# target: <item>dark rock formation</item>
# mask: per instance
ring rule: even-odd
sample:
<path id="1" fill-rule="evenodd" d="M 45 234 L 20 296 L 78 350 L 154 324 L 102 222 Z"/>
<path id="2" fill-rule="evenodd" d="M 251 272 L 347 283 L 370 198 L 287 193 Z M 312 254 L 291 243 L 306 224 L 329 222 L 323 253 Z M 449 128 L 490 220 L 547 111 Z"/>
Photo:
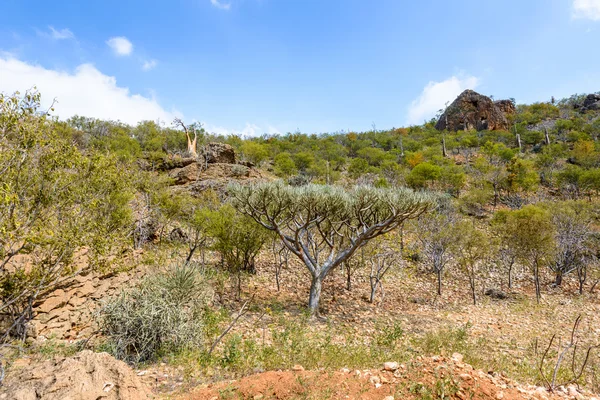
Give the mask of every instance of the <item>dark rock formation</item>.
<path id="1" fill-rule="evenodd" d="M 436 129 L 441 130 L 447 129 L 450 131 L 467 130 L 474 129 L 478 131 L 485 130 L 505 130 L 509 129 L 509 122 L 507 117 L 516 112 L 514 104 L 509 100 L 500 100 L 495 102 L 490 98 L 471 90 L 466 90 L 457 97 L 457 98 L 446 110 L 439 119 L 436 125 Z"/>
<path id="2" fill-rule="evenodd" d="M 232 146 L 222 143 L 209 143 L 204 147 L 203 154 L 207 163 L 236 164 L 236 158 L 235 151 Z"/>
<path id="3" fill-rule="evenodd" d="M 600 94 L 590 94 L 586 96 L 586 97 L 583 104 L 580 109 L 581 112 L 585 112 L 591 110 L 600 110 Z"/>

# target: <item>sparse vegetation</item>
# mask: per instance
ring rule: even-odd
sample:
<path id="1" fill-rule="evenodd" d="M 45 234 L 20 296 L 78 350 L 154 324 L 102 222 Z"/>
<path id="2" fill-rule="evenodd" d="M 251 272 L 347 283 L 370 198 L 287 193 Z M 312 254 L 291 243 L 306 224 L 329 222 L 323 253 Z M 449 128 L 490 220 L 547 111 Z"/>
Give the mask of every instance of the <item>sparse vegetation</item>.
<path id="1" fill-rule="evenodd" d="M 183 367 L 189 376 L 201 372 L 219 378 L 301 366 L 306 369 L 377 368 L 386 361 L 408 362 L 418 356 L 450 355 L 457 351 L 473 366 L 555 389 L 563 381 L 599 390 L 597 344 L 592 325 L 598 300 L 600 157 L 598 111 L 579 112 L 572 100 L 518 106 L 511 130 L 439 132 L 434 121 L 408 128 L 310 135 L 300 133 L 252 138 L 211 135 L 199 125 L 166 127 L 147 121 L 134 126 L 79 117 L 61 123 L 40 111 L 38 93 L 0 97 L 0 310 L 4 315 L 3 343 L 27 339 L 38 307 L 62 284 L 81 273 L 110 275 L 139 266 L 127 257 L 134 249 L 149 272 L 144 279 L 107 300 L 98 316 L 103 340 L 91 344 L 133 364 L 160 362 Z M 452 376 L 436 375 L 431 382 L 414 382 L 398 391 L 428 398 L 452 398 L 460 387 Z M 585 313 L 580 338 L 556 343 L 549 338 L 549 325 L 562 318 L 555 330 L 567 340 L 563 311 Z M 53 339 L 38 348 L 30 338 L 27 345 L 45 355 L 70 354 L 76 347 L 64 347 Z M 211 142 L 227 143 L 230 158 L 210 165 Z M 86 249 L 85 266 L 76 257 Z M 489 320 L 471 323 L 480 313 Z M 494 330 L 510 330 L 505 337 Z"/>

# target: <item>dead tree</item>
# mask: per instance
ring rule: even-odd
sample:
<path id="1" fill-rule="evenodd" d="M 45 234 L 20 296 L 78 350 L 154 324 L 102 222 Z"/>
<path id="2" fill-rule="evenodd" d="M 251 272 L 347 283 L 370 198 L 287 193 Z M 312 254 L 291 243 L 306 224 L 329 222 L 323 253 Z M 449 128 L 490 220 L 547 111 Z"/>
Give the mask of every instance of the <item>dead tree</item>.
<path id="1" fill-rule="evenodd" d="M 274 268 L 275 279 L 276 283 L 277 291 L 280 291 L 281 275 L 281 271 L 285 268 L 287 269 L 289 266 L 289 259 L 290 253 L 289 249 L 280 242 L 277 237 L 273 237 L 271 244 L 271 250 L 275 259 Z"/>
<path id="2" fill-rule="evenodd" d="M 457 220 L 456 214 L 452 210 L 446 209 L 441 209 L 435 213 L 424 215 L 413 223 L 414 224 L 421 247 L 421 254 L 436 275 L 437 279 L 437 294 L 441 296 L 442 290 L 442 276 L 445 268 L 452 259 L 452 248 L 456 242 L 454 226 Z"/>
<path id="3" fill-rule="evenodd" d="M 368 262 L 370 266 L 370 273 L 369 278 L 371 291 L 370 292 L 370 303 L 374 303 L 375 298 L 378 288 L 381 295 L 381 302 L 383 302 L 385 295 L 382 279 L 390 269 L 400 258 L 398 253 L 391 249 L 390 249 L 380 252 L 368 258 Z"/>
<path id="4" fill-rule="evenodd" d="M 557 359 L 552 370 L 552 376 L 549 380 L 544 371 L 544 365 L 549 352 L 556 338 L 556 334 L 553 335 L 545 351 L 542 356 L 539 367 L 539 373 L 544 380 L 549 391 L 553 392 L 556 387 L 565 386 L 578 382 L 584 374 L 587 365 L 590 360 L 591 351 L 600 347 L 600 344 L 588 346 L 584 354 L 583 359 L 579 368 L 576 365 L 578 348 L 580 344 L 578 335 L 578 331 L 581 320 L 581 315 L 576 318 L 573 326 L 569 340 L 562 347 L 559 342 Z M 572 357 L 570 369 L 571 376 L 569 380 L 557 384 L 557 377 L 562 363 L 569 353 L 572 352 Z"/>
<path id="5" fill-rule="evenodd" d="M 591 226 L 591 219 L 585 215 L 582 211 L 578 212 L 570 208 L 557 209 L 552 216 L 552 221 L 555 228 L 555 235 L 556 249 L 553 261 L 549 266 L 551 270 L 555 273 L 555 286 L 560 286 L 565 275 L 577 271 L 578 277 L 580 284 L 580 294 L 583 290 L 583 285 L 587 276 L 586 268 L 588 263 L 592 258 L 590 252 L 593 233 Z"/>
<path id="6" fill-rule="evenodd" d="M 194 139 L 192 141 L 188 127 L 184 123 L 180 118 L 175 118 L 173 124 L 182 128 L 186 134 L 187 142 L 187 150 L 190 156 L 196 158 L 198 157 L 197 148 L 197 130 L 194 128 L 191 129 L 194 135 Z"/>

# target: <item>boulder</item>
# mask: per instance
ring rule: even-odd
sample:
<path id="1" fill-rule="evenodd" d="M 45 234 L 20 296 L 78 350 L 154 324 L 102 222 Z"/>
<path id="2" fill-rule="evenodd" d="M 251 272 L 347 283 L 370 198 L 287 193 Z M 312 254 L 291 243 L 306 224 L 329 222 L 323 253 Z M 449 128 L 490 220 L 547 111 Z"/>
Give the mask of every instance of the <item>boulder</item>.
<path id="1" fill-rule="evenodd" d="M 0 389 L 0 399 L 4 398 L 19 400 L 39 399 L 54 400 L 94 400 L 98 399 L 111 400 L 143 400 L 151 398 L 149 389 L 142 384 L 139 378 L 129 366 L 106 353 L 95 353 L 86 349 L 72 357 L 66 358 L 57 357 L 51 360 L 37 363 L 33 362 L 15 363 L 8 373 L 3 385 Z"/>
<path id="2" fill-rule="evenodd" d="M 209 143 L 204 147 L 204 151 L 203 153 L 207 163 L 236 164 L 236 158 L 235 151 L 232 146 L 222 143 L 216 143 Z"/>
<path id="3" fill-rule="evenodd" d="M 490 288 L 485 290 L 484 294 L 494 299 L 498 299 L 501 300 L 506 299 L 510 296 L 501 290 L 494 288 Z"/>
<path id="4" fill-rule="evenodd" d="M 600 94 L 590 94 L 586 96 L 586 97 L 583 104 L 579 110 L 583 112 L 591 110 L 600 110 Z"/>
<path id="5" fill-rule="evenodd" d="M 436 129 L 453 131 L 474 129 L 478 131 L 487 130 L 506 130 L 510 128 L 509 123 L 508 116 L 515 113 L 516 109 L 513 103 L 509 100 L 502 100 L 494 102 L 491 98 L 480 94 L 472 90 L 466 90 L 457 97 L 457 98 L 446 110 L 439 119 L 436 125 Z"/>
<path id="6" fill-rule="evenodd" d="M 176 169 L 169 172 L 169 177 L 175 180 L 175 184 L 181 185 L 196 181 L 199 179 L 200 173 L 200 168 L 198 163 L 192 163 L 182 168 Z"/>

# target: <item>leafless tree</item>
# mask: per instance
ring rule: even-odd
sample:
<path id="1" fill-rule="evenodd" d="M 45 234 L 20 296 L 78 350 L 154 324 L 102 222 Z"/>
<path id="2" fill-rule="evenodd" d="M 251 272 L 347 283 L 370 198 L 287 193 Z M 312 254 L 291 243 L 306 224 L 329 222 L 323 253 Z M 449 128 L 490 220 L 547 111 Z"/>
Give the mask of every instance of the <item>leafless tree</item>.
<path id="1" fill-rule="evenodd" d="M 381 295 L 381 301 L 382 303 L 385 296 L 383 284 L 383 278 L 392 267 L 399 264 L 401 262 L 401 258 L 398 252 L 382 243 L 381 246 L 377 246 L 378 251 L 369 257 L 367 262 L 370 266 L 370 272 L 369 276 L 370 286 L 370 298 L 369 302 L 373 304 L 378 288 Z"/>
<path id="2" fill-rule="evenodd" d="M 280 291 L 281 273 L 282 270 L 289 267 L 289 262 L 290 250 L 285 246 L 281 242 L 277 237 L 273 237 L 271 241 L 271 250 L 273 254 L 275 262 L 274 265 L 274 269 L 277 291 Z"/>
<path id="3" fill-rule="evenodd" d="M 173 122 L 174 125 L 183 129 L 186 135 L 187 139 L 187 150 L 190 155 L 196 158 L 198 157 L 197 148 L 197 136 L 198 132 L 195 128 L 191 128 L 191 129 L 187 126 L 185 124 L 180 118 L 175 118 Z M 190 134 L 190 130 L 192 130 L 194 137 L 192 141 Z"/>
<path id="4" fill-rule="evenodd" d="M 450 209 L 445 207 L 439 209 L 434 213 L 422 215 L 419 219 L 414 221 L 414 225 L 417 233 L 417 237 L 420 244 L 422 256 L 436 275 L 437 279 L 437 294 L 441 296 L 442 290 L 442 277 L 444 270 L 452 259 L 452 248 L 456 243 L 456 234 L 453 228 L 457 220 L 456 212 Z"/>
<path id="5" fill-rule="evenodd" d="M 569 207 L 564 207 L 553 211 L 552 219 L 555 229 L 555 236 L 556 248 L 553 260 L 549 266 L 555 274 L 555 285 L 560 286 L 564 276 L 576 271 L 580 285 L 580 293 L 582 293 L 584 284 L 587 276 L 587 265 L 592 259 L 593 255 L 591 254 L 593 231 L 591 224 L 591 220 L 585 211 Z"/>

